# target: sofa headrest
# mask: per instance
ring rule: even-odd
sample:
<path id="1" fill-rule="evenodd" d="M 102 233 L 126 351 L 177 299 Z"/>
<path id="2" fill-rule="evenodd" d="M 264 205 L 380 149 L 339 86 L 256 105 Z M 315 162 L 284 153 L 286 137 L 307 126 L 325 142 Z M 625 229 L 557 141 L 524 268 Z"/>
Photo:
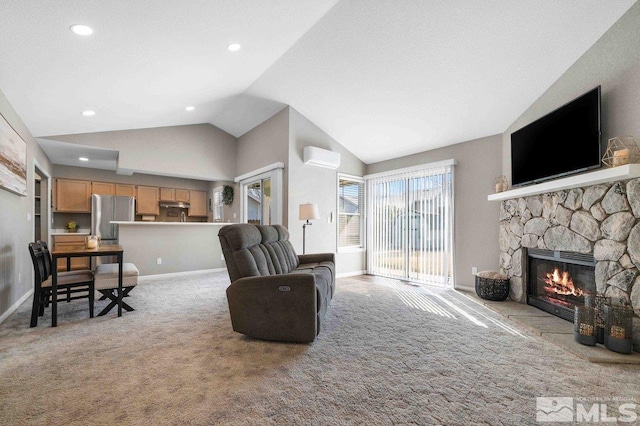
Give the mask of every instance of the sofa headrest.
<path id="1" fill-rule="evenodd" d="M 278 241 L 279 237 L 277 229 L 273 226 L 261 225 L 256 225 L 257 229 L 260 231 L 263 244 Z"/>
<path id="2" fill-rule="evenodd" d="M 289 235 L 288 230 L 281 225 L 257 225 L 256 227 L 258 228 L 262 236 L 262 244 L 270 243 L 278 241 L 286 241 L 289 239 Z"/>
<path id="3" fill-rule="evenodd" d="M 219 230 L 219 237 L 224 238 L 232 251 L 236 251 L 245 248 L 251 247 L 260 244 L 262 240 L 262 236 L 261 233 L 255 225 L 249 224 L 234 224 L 232 225 L 226 225 Z"/>
<path id="4" fill-rule="evenodd" d="M 278 232 L 280 241 L 288 241 L 290 236 L 288 231 L 284 226 L 280 225 L 273 225 L 274 227 Z"/>

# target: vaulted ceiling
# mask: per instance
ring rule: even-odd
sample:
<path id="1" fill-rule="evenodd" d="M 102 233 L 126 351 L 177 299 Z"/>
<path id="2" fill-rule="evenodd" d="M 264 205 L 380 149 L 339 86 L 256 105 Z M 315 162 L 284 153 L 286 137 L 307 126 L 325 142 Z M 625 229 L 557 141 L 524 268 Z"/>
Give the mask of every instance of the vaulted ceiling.
<path id="1" fill-rule="evenodd" d="M 376 0 L 192 0 L 185 2 L 162 0 L 99 0 L 42 2 L 37 0 L 3 0 L 0 16 L 0 88 L 33 134 L 38 137 L 56 135 L 200 123 L 212 124 L 238 137 L 289 104 L 367 163 L 414 153 L 502 132 L 612 26 L 636 0 L 551 0 L 547 1 L 479 0 Z M 95 32 L 86 38 L 70 32 L 70 25 L 78 23 L 89 25 Z M 230 43 L 242 44 L 236 53 L 226 49 Z M 91 118 L 80 114 L 85 110 L 96 111 Z"/>

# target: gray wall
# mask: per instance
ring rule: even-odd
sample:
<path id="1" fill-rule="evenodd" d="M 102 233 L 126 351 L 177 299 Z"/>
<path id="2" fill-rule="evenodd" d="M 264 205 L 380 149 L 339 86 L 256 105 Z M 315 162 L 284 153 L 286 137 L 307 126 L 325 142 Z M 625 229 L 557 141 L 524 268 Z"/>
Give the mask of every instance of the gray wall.
<path id="1" fill-rule="evenodd" d="M 288 189 L 288 171 L 289 123 L 289 108 L 287 107 L 259 125 L 238 138 L 236 163 L 237 177 L 275 163 L 281 162 L 285 164 L 285 170 L 283 176 L 283 192 L 284 196 L 283 211 L 287 212 L 288 201 L 287 197 Z M 288 227 L 288 218 L 284 213 L 282 226 Z M 238 201 L 237 209 L 238 219 L 240 218 Z M 240 196 L 239 187 L 235 195 Z"/>
<path id="2" fill-rule="evenodd" d="M 27 222 L 27 213 L 33 215 L 34 207 L 34 158 L 46 172 L 51 173 L 51 165 L 48 159 L 44 154 L 29 131 L 10 105 L 2 92 L 0 92 L 0 113 L 17 132 L 27 144 L 27 197 L 18 196 L 0 188 L 0 244 L 0 317 L 24 297 L 33 287 L 33 269 L 28 250 L 28 243 L 33 240 L 34 232 L 34 221 Z"/>
<path id="3" fill-rule="evenodd" d="M 287 107 L 270 118 L 238 138 L 237 146 L 236 169 L 236 177 L 253 171 L 277 162 L 287 163 L 288 157 L 289 107 Z"/>
<path id="4" fill-rule="evenodd" d="M 454 158 L 457 162 L 454 172 L 454 210 L 455 288 L 474 287 L 474 278 L 471 273 L 471 268 L 475 266 L 479 271 L 488 269 L 497 270 L 499 253 L 498 244 L 498 231 L 499 203 L 487 201 L 487 196 L 493 193 L 492 187 L 494 178 L 501 174 L 501 163 L 502 135 L 495 135 L 433 150 L 373 164 L 367 166 L 366 174 L 377 173 Z"/>
<path id="5" fill-rule="evenodd" d="M 503 174 L 510 179 L 511 170 L 510 157 L 510 134 L 598 85 L 602 85 L 602 141 L 605 149 L 609 137 L 631 135 L 640 143 L 640 47 L 640 3 L 637 3 L 617 22 L 533 104 L 503 133 Z"/>
<path id="6" fill-rule="evenodd" d="M 337 178 L 338 172 L 359 176 L 364 176 L 365 164 L 322 130 L 293 108 L 289 108 L 289 157 L 287 173 L 289 182 L 288 193 L 288 207 L 287 211 L 291 242 L 298 253 L 302 253 L 302 223 L 299 219 L 299 205 L 305 203 L 318 203 L 320 219 L 313 221 L 313 225 L 306 229 L 306 253 L 337 252 Z M 341 164 L 337 171 L 303 164 L 303 149 L 307 146 L 313 146 L 341 153 Z M 354 253 L 337 253 L 336 258 L 337 273 L 361 271 L 366 269 L 364 251 Z M 334 222 L 328 222 L 331 215 Z"/>
<path id="7" fill-rule="evenodd" d="M 47 136 L 48 139 L 119 151 L 118 168 L 141 173 L 168 175 L 206 180 L 232 180 L 236 173 L 234 161 L 228 161 L 237 157 L 236 138 L 216 127 L 209 124 L 190 125 L 91 133 L 85 134 Z"/>
<path id="8" fill-rule="evenodd" d="M 362 162 L 331 137 L 312 123 L 293 108 L 287 107 L 255 128 L 241 136 L 238 141 L 237 174 L 241 175 L 277 162 L 284 162 L 284 210 L 283 225 L 289 229 L 291 241 L 298 253 L 302 253 L 302 223 L 298 218 L 298 209 L 300 203 L 313 202 L 319 204 L 321 219 L 313 222 L 312 226 L 308 228 L 307 241 L 307 253 L 320 252 L 335 252 L 337 228 L 336 221 L 337 171 L 328 169 L 303 165 L 303 147 L 310 145 L 341 152 L 342 162 L 338 171 L 359 176 L 363 175 L 365 166 Z M 337 257 L 337 273 L 365 270 L 364 253 L 341 253 Z M 335 221 L 329 224 L 328 219 L 331 212 Z"/>

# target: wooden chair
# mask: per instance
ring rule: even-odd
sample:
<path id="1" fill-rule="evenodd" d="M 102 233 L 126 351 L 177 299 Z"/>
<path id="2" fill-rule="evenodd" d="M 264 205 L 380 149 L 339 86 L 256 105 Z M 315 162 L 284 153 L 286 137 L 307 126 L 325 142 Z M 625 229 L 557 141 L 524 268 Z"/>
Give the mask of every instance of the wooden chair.
<path id="1" fill-rule="evenodd" d="M 34 243 L 29 243 L 29 250 L 33 264 L 34 270 L 34 280 L 35 282 L 30 327 L 36 327 L 38 318 L 44 314 L 44 308 L 49 305 L 50 298 L 63 295 L 67 301 L 85 298 L 89 298 L 90 318 L 93 318 L 94 314 L 93 304 L 94 300 L 94 285 L 93 274 L 86 272 L 70 274 L 58 274 L 58 291 L 56 295 L 52 295 L 52 279 L 51 275 L 47 273 L 46 264 L 45 253 L 40 243 L 36 242 Z M 74 295 L 78 293 L 82 293 L 79 295 Z"/>

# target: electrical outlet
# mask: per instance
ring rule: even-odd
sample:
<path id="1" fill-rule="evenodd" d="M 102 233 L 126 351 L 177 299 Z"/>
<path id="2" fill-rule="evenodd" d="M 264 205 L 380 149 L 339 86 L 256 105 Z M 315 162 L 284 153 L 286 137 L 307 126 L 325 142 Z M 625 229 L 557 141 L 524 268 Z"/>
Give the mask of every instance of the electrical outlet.
<path id="1" fill-rule="evenodd" d="M 31 222 L 32 218 L 32 216 L 30 212 L 28 212 L 27 215 L 27 222 Z"/>
<path id="2" fill-rule="evenodd" d="M 18 279 L 19 285 L 22 281 L 22 277 L 20 271 L 18 274 Z"/>
<path id="3" fill-rule="evenodd" d="M 224 258 L 224 254 L 221 254 L 220 256 L 220 260 L 222 261 L 226 260 Z"/>
<path id="4" fill-rule="evenodd" d="M 156 261 L 157 265 L 161 265 L 162 263 L 162 258 L 157 258 Z"/>
<path id="5" fill-rule="evenodd" d="M 472 274 L 475 275 L 478 273 L 478 268 L 476 267 L 472 267 L 471 270 L 472 270 Z"/>
<path id="6" fill-rule="evenodd" d="M 236 213 L 233 213 L 233 218 L 235 219 L 237 217 Z"/>

